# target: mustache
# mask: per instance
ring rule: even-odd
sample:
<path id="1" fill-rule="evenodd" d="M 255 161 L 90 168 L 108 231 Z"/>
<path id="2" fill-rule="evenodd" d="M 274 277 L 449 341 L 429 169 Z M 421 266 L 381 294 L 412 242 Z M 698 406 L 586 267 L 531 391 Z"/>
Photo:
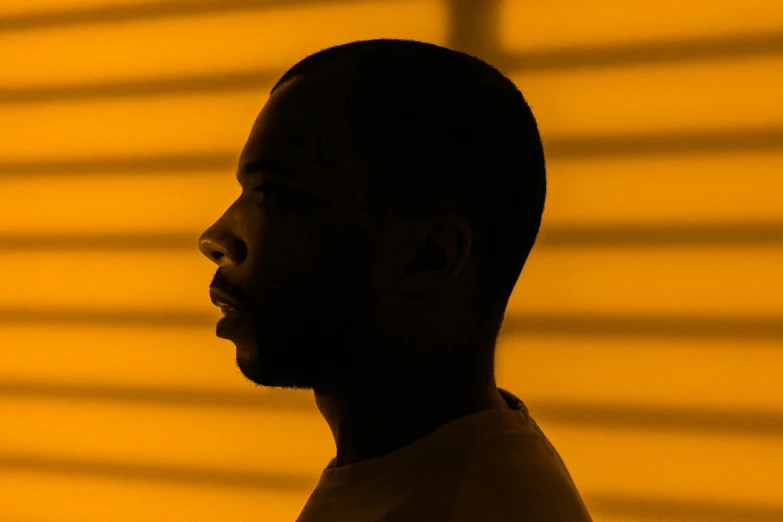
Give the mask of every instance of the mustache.
<path id="1" fill-rule="evenodd" d="M 210 284 L 210 289 L 214 288 L 223 293 L 241 305 L 248 305 L 250 300 L 248 295 L 239 287 L 233 284 L 223 271 L 219 268 L 218 268 Z"/>

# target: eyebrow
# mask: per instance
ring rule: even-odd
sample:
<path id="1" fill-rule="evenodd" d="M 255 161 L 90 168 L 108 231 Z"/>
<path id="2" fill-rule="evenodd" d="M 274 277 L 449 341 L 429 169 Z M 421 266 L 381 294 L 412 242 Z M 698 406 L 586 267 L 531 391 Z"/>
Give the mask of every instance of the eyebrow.
<path id="1" fill-rule="evenodd" d="M 278 175 L 285 177 L 293 178 L 294 177 L 290 170 L 283 167 L 278 163 L 272 160 L 266 159 L 255 159 L 245 163 L 237 170 L 236 177 L 237 181 L 241 184 L 246 178 L 255 174 L 262 174 L 262 173 Z"/>

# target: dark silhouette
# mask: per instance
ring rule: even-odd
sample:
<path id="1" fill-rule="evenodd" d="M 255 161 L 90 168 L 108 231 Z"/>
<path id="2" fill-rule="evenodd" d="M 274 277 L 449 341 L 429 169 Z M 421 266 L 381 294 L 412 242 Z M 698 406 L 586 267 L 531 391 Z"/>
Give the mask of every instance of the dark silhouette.
<path id="1" fill-rule="evenodd" d="M 546 193 L 544 153 L 535 120 L 519 89 L 495 68 L 470 55 L 416 41 L 380 39 L 335 46 L 304 58 L 281 77 L 256 120 L 240 158 L 237 176 L 243 193 L 200 238 L 200 250 L 219 266 L 210 290 L 213 302 L 227 312 L 217 325 L 217 335 L 235 342 L 238 366 L 246 377 L 261 386 L 314 390 L 316 403 L 335 436 L 336 450 L 298 521 L 582 521 L 591 520 L 563 462 L 516 396 L 496 387 L 494 376 L 495 343 L 509 297 L 538 234 Z"/>

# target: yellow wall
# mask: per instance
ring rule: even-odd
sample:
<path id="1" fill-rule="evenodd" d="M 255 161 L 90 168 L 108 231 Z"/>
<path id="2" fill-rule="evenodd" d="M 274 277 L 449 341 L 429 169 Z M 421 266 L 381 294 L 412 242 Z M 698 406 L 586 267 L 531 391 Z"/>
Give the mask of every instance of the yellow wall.
<path id="1" fill-rule="evenodd" d="M 7 0 L 0 3 L 0 245 L 4 271 L 0 304 L 0 521 L 294 520 L 335 448 L 310 394 L 254 389 L 235 369 L 232 343 L 213 336 L 217 312 L 206 293 L 215 267 L 197 251 L 197 237 L 238 196 L 233 164 L 277 74 L 307 54 L 336 43 L 376 37 L 407 37 L 447 45 L 454 42 L 454 0 L 274 1 Z M 496 26 L 486 37 L 502 50 L 503 68 L 521 88 L 538 118 L 547 150 L 549 189 L 542 232 L 511 300 L 498 351 L 497 383 L 520 396 L 563 456 L 596 521 L 783 521 L 783 95 L 783 4 L 778 0 L 516 0 L 498 3 Z"/>

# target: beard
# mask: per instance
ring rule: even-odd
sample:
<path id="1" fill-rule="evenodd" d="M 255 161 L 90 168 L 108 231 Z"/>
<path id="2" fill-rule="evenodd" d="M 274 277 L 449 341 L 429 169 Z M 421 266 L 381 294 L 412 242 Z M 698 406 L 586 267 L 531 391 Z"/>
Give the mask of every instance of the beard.
<path id="1" fill-rule="evenodd" d="M 381 372 L 381 359 L 378 327 L 375 323 L 376 298 L 371 275 L 371 261 L 364 252 L 355 251 L 353 255 L 346 256 L 343 248 L 340 255 L 327 260 L 319 259 L 310 272 L 276 280 L 266 286 L 256 299 L 253 308 L 252 335 L 237 344 L 236 364 L 246 378 L 260 386 L 290 389 L 343 391 L 362 388 Z"/>

